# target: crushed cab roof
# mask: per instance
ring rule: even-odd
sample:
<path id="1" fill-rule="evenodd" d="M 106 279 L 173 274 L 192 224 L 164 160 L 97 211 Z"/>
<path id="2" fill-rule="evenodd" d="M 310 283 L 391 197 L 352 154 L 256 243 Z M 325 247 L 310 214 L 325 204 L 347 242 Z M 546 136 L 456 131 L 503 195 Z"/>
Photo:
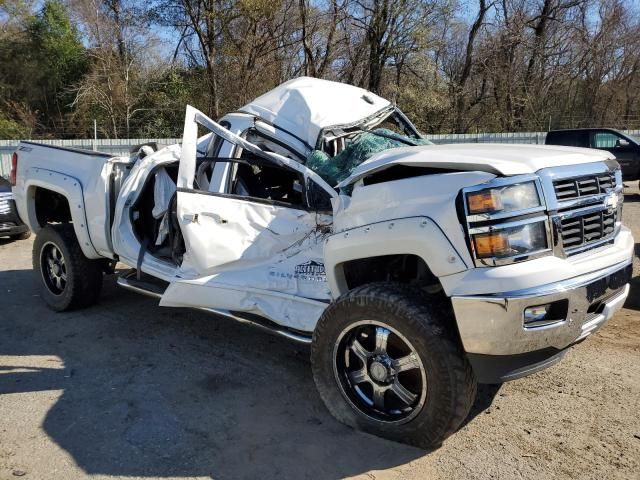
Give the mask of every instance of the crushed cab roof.
<path id="1" fill-rule="evenodd" d="M 389 106 L 390 102 L 364 89 L 342 83 L 307 77 L 299 77 L 286 82 L 264 94 L 243 107 L 238 111 L 259 117 L 268 122 L 287 131 L 307 143 L 311 148 L 315 147 L 320 131 L 324 128 L 340 125 L 352 124 L 364 119 Z"/>

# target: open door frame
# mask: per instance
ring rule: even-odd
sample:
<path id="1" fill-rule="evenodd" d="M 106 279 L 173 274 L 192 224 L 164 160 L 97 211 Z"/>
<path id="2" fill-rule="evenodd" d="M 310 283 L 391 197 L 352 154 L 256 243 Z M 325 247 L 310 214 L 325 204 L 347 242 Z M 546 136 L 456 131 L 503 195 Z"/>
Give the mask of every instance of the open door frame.
<path id="1" fill-rule="evenodd" d="M 197 156 L 198 125 L 201 125 L 219 137 L 246 150 L 259 157 L 281 167 L 286 167 L 301 173 L 306 180 L 311 180 L 321 187 L 333 198 L 337 198 L 337 192 L 317 174 L 297 161 L 288 158 L 273 152 L 265 152 L 257 146 L 230 131 L 188 104 L 186 111 L 182 143 L 182 148 L 178 178 L 177 187 L 182 188 L 192 189 L 196 166 Z"/>
<path id="2" fill-rule="evenodd" d="M 180 269 L 161 299 L 161 306 L 185 306 L 256 314 L 288 328 L 300 331 L 312 331 L 319 317 L 330 301 L 331 295 L 324 270 L 323 248 L 324 240 L 330 229 L 331 215 L 306 208 L 309 204 L 307 184 L 313 181 L 334 199 L 338 194 L 323 179 L 299 162 L 271 152 L 266 152 L 220 125 L 192 107 L 187 107 L 187 111 L 178 177 L 178 217 L 187 249 Z M 283 205 L 279 202 L 212 192 L 202 192 L 194 188 L 197 154 L 198 124 L 224 139 L 248 151 L 260 159 L 260 163 L 296 172 L 304 181 L 305 206 Z"/>

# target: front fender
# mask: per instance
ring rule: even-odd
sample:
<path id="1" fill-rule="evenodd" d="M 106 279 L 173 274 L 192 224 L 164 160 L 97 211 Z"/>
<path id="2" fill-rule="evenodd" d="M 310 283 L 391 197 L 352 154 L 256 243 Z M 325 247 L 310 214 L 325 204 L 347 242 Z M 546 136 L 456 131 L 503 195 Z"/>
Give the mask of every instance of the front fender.
<path id="1" fill-rule="evenodd" d="M 433 274 L 439 277 L 461 272 L 469 268 L 437 224 L 428 217 L 418 216 L 391 220 L 358 227 L 333 235 L 326 241 L 324 249 L 325 266 L 328 282 L 334 298 L 348 291 L 342 265 L 348 261 L 386 255 L 403 254 L 413 254 L 423 259 Z"/>

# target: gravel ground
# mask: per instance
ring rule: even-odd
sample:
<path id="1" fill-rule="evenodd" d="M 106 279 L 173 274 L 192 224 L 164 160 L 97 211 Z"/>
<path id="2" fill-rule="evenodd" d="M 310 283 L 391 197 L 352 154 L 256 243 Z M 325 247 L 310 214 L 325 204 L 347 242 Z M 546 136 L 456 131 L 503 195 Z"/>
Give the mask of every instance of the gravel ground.
<path id="1" fill-rule="evenodd" d="M 100 304 L 85 311 L 58 315 L 45 308 L 31 269 L 31 241 L 0 243 L 0 478 L 64 479 L 83 478 L 315 478 L 418 479 L 521 478 L 640 479 L 640 266 L 636 262 L 633 290 L 625 308 L 594 336 L 570 351 L 561 364 L 530 377 L 495 387 L 483 386 L 467 424 L 436 451 L 427 452 L 353 431 L 332 420 L 315 391 L 306 349 L 235 322 L 187 310 L 157 308 L 157 302 L 116 288 L 114 277 L 107 278 Z M 640 240 L 640 195 L 635 185 L 626 192 L 625 219 Z"/>

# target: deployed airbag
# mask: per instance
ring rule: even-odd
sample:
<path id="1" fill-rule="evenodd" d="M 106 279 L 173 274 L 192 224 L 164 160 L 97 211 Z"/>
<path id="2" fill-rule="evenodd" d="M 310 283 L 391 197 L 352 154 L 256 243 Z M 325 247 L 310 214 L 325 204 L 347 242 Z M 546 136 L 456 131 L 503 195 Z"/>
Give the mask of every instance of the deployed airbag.
<path id="1" fill-rule="evenodd" d="M 169 227 L 169 221 L 168 210 L 170 201 L 176 190 L 176 185 L 163 167 L 155 173 L 154 198 L 154 206 L 152 210 L 152 215 L 156 220 L 161 219 L 160 225 L 156 239 L 155 246 L 162 245 L 168 235 Z"/>

